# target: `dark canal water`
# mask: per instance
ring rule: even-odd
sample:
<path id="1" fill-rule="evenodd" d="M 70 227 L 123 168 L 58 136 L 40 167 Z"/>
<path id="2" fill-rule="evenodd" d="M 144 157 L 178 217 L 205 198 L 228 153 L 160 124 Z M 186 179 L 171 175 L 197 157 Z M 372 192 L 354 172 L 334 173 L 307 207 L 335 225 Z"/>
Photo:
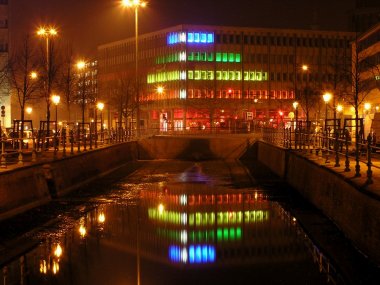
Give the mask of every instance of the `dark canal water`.
<path id="1" fill-rule="evenodd" d="M 156 161 L 148 162 L 129 176 L 122 175 L 115 179 L 107 179 L 90 186 L 81 193 L 56 201 L 56 206 L 69 207 L 52 215 L 55 220 L 39 226 L 25 234 L 15 243 L 14 247 L 25 246 L 22 251 L 9 258 L 5 264 L 1 264 L 0 284 L 139 284 L 144 285 L 159 284 L 355 284 L 351 280 L 345 280 L 339 270 L 315 244 L 300 225 L 297 218 L 286 210 L 290 199 L 279 189 L 268 191 L 257 185 L 247 173 L 243 166 L 235 162 L 201 162 Z M 13 241 L 7 241 L 9 247 Z"/>

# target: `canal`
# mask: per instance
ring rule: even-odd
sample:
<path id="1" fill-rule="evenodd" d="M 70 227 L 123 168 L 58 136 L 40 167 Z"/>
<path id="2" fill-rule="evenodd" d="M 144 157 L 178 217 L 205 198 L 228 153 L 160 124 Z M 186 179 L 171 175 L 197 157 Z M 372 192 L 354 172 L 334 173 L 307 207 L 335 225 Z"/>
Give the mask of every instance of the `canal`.
<path id="1" fill-rule="evenodd" d="M 251 166 L 250 171 L 238 161 L 208 161 L 200 162 L 163 160 L 142 162 L 135 165 L 132 174 L 125 174 L 131 169 L 123 169 L 67 197 L 60 198 L 45 206 L 0 224 L 1 235 L 0 244 L 0 284 L 136 284 L 140 285 L 161 284 L 378 284 L 378 268 L 372 265 L 351 246 L 329 221 L 259 165 Z"/>

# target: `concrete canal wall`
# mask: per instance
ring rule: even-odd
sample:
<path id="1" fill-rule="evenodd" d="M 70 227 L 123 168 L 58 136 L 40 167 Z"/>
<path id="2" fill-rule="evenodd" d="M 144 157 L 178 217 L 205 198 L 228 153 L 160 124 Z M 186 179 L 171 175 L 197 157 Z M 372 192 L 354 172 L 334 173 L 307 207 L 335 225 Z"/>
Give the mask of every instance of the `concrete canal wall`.
<path id="1" fill-rule="evenodd" d="M 15 168 L 5 172 L 0 173 L 0 220 L 8 218 L 14 215 L 50 201 L 53 197 L 62 196 L 93 180 L 105 175 L 115 170 L 128 162 L 137 158 L 137 142 L 126 143 L 116 144 L 108 147 L 84 152 L 70 156 L 69 154 L 64 158 L 54 160 L 44 163 L 38 163 L 31 166 Z"/>
<path id="2" fill-rule="evenodd" d="M 228 135 L 224 136 L 218 135 L 220 136 L 200 137 L 193 137 L 185 136 L 181 137 L 157 136 L 145 139 L 139 142 L 139 158 L 148 160 L 155 159 L 169 159 L 192 160 L 228 159 L 238 159 L 244 154 L 253 142 L 254 140 L 252 136 L 244 135 Z"/>
<path id="3" fill-rule="evenodd" d="M 319 209 L 328 217 L 333 220 L 346 236 L 363 252 L 369 256 L 373 260 L 380 264 L 380 201 L 360 191 L 360 188 L 355 186 L 348 180 L 338 173 L 317 164 L 293 152 L 262 142 L 257 142 L 255 147 L 257 159 L 267 166 L 294 188 Z"/>

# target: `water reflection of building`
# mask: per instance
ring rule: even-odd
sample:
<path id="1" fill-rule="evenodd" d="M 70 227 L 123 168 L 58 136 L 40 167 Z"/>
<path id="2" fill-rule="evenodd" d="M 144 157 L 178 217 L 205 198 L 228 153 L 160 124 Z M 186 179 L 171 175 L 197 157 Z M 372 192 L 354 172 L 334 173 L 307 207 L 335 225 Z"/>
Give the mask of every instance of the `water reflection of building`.
<path id="1" fill-rule="evenodd" d="M 202 184 L 192 185 L 190 189 L 186 188 L 181 184 L 158 187 L 154 190 L 141 190 L 141 204 L 133 209 L 114 206 L 108 207 L 106 214 L 109 218 L 105 230 L 112 232 L 112 238 L 105 238 L 110 246 L 125 246 L 126 250 L 133 251 L 136 244 L 136 220 L 140 218 L 139 229 L 139 235 L 141 247 L 141 255 L 158 261 L 184 264 L 203 263 L 228 264 L 235 263 L 282 262 L 306 259 L 306 254 L 302 243 L 297 242 L 297 233 L 290 223 L 284 223 L 281 208 L 278 204 L 269 202 L 262 193 L 251 191 L 243 193 L 236 191 L 227 191 L 218 194 L 213 190 Z"/>

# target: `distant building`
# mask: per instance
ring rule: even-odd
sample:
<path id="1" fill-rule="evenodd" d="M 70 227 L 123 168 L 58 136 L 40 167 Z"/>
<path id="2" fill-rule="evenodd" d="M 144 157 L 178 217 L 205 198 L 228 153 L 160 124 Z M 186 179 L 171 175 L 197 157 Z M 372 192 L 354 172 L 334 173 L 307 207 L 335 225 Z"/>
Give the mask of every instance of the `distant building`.
<path id="1" fill-rule="evenodd" d="M 291 117 L 293 100 L 299 100 L 306 88 L 319 96 L 322 92 L 333 88 L 335 80 L 344 80 L 344 76 L 336 77 L 337 69 L 351 70 L 351 49 L 350 44 L 355 34 L 348 32 L 284 29 L 183 25 L 179 25 L 139 36 L 139 98 L 141 113 L 140 127 L 163 131 L 214 128 L 222 129 L 241 128 L 249 128 L 253 120 L 268 124 L 277 124 Z M 133 104 L 121 106 L 112 105 L 114 96 L 128 95 L 133 103 L 135 98 L 135 37 L 98 46 L 99 71 L 98 76 L 100 98 L 109 103 L 108 118 L 111 123 L 120 118 L 120 111 L 128 113 L 128 108 L 136 109 Z M 136 123 L 132 115 L 125 123 L 129 126 Z M 301 65 L 307 65 L 308 69 L 304 72 Z"/>
<path id="2" fill-rule="evenodd" d="M 1 116 L 0 118 L 2 126 L 9 127 L 11 124 L 10 105 L 10 98 L 9 83 L 5 75 L 4 70 L 8 62 L 9 43 L 9 39 L 8 30 L 9 29 L 8 22 L 8 0 L 0 0 L 0 105 L 5 107 L 4 112 L 5 110 L 5 117 Z"/>

